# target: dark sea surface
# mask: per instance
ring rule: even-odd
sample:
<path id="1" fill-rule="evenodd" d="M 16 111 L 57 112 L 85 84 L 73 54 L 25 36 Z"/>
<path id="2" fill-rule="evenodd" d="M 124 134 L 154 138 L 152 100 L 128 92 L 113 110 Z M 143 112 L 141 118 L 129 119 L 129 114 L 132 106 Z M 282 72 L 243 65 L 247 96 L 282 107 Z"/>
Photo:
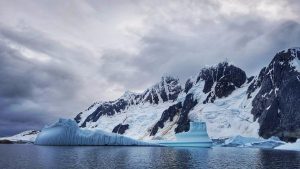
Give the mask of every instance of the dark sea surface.
<path id="1" fill-rule="evenodd" d="M 273 150 L 263 149 L 237 148 L 221 147 L 217 147 L 209 149 L 193 148 L 177 148 L 155 147 L 139 147 L 105 146 L 84 146 L 80 147 L 72 146 L 37 146 L 29 144 L 14 144 L 10 145 L 0 144 L 0 168 L 3 169 L 9 168 L 24 169 L 47 168 L 51 169 L 99 168 L 120 168 L 135 169 L 152 168 L 156 169 L 165 168 L 180 168 L 184 169 L 191 168 L 214 168 L 218 169 L 231 168 L 239 168 L 243 169 L 248 168 L 269 168 L 267 169 L 283 168 L 300 169 L 300 152 L 294 151 Z"/>

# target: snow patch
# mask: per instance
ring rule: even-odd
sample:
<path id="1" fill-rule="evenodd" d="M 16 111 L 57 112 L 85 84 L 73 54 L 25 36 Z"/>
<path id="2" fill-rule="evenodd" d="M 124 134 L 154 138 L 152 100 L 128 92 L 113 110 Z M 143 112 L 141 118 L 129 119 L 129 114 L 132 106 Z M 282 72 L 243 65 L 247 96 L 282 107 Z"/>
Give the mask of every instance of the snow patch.
<path id="1" fill-rule="evenodd" d="M 296 57 L 290 62 L 290 64 L 293 68 L 294 67 L 297 72 L 300 72 L 300 60 L 298 59 L 297 52 L 299 52 L 299 49 L 298 48 L 294 50 L 292 50 L 292 56 Z"/>

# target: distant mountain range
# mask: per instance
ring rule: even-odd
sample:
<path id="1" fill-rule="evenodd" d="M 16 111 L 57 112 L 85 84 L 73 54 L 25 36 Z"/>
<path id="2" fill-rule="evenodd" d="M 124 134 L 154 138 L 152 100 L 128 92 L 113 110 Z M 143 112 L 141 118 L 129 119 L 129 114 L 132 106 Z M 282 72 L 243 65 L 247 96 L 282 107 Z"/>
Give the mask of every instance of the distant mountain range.
<path id="1" fill-rule="evenodd" d="M 293 142 L 300 138 L 300 48 L 292 48 L 276 54 L 270 64 L 263 68 L 257 76 L 247 77 L 246 72 L 234 65 L 224 62 L 211 67 L 203 68 L 197 75 L 190 78 L 186 81 L 184 86 L 181 86 L 179 80 L 173 77 L 162 77 L 160 82 L 147 89 L 142 93 L 135 93 L 127 91 L 124 95 L 115 101 L 99 102 L 94 103 L 87 109 L 79 114 L 74 118 L 81 128 L 100 129 L 109 132 L 113 132 L 121 134 L 137 139 L 145 140 L 152 139 L 174 139 L 175 133 L 183 132 L 189 130 L 189 121 L 203 121 L 207 123 L 209 136 L 212 138 L 226 138 L 238 135 L 268 138 L 275 136 L 279 137 L 281 140 Z"/>

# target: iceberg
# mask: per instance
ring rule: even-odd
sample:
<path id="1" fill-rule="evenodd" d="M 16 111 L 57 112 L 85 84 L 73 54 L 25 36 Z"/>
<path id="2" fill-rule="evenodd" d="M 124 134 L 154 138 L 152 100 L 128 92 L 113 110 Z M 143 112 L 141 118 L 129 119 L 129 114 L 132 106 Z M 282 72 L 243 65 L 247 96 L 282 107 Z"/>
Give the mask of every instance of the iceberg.
<path id="1" fill-rule="evenodd" d="M 274 149 L 285 150 L 289 150 L 300 151 L 300 139 L 299 139 L 294 143 L 287 143 L 283 145 L 277 147 Z"/>
<path id="2" fill-rule="evenodd" d="M 207 133 L 206 127 L 206 123 L 204 122 L 190 122 L 190 130 L 187 132 L 179 133 L 175 134 L 176 138 L 176 140 L 174 141 L 172 141 L 158 140 L 154 142 L 163 146 L 174 147 L 193 147 L 204 148 L 208 148 L 212 147 L 212 141 L 209 137 Z"/>
<path id="3" fill-rule="evenodd" d="M 281 141 L 276 137 L 272 137 L 268 139 L 257 138 L 251 137 L 244 137 L 239 135 L 234 137 L 233 137 L 226 140 L 224 144 L 221 145 L 224 147 L 240 147 L 257 148 L 274 148 L 281 145 L 285 144 L 285 142 Z"/>
<path id="4" fill-rule="evenodd" d="M 34 143 L 34 144 L 38 145 L 57 146 L 66 146 L 89 145 L 106 145 L 141 146 L 157 146 L 157 145 L 136 140 L 114 133 L 109 133 L 99 130 L 92 130 L 79 128 L 77 123 L 73 120 L 69 119 L 59 119 L 58 121 L 48 126 L 45 126 L 42 130 L 38 135 Z"/>

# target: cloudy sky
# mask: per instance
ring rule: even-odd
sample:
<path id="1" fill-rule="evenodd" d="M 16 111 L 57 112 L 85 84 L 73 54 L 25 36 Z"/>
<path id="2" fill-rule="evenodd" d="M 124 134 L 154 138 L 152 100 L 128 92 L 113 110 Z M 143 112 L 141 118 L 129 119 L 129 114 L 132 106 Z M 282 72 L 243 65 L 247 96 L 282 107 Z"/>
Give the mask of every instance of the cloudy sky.
<path id="1" fill-rule="evenodd" d="M 296 0 L 254 0 L 244 1 L 230 0 L 226 1 L 210 0 L 200 0 L 168 1 L 154 0 L 148 1 L 122 0 L 104 1 L 96 0 L 84 1 L 80 0 L 66 1 L 43 0 L 39 1 L 33 0 L 0 0 L 0 136 L 9 135 L 27 129 L 37 129 L 59 117 L 72 117 L 96 101 L 116 99 L 126 90 L 140 92 L 155 83 L 164 75 L 173 75 L 184 81 L 190 76 L 197 74 L 203 66 L 215 64 L 226 59 L 245 70 L 248 75 L 254 75 L 271 60 L 276 52 L 291 47 L 300 46 L 300 3 Z"/>

